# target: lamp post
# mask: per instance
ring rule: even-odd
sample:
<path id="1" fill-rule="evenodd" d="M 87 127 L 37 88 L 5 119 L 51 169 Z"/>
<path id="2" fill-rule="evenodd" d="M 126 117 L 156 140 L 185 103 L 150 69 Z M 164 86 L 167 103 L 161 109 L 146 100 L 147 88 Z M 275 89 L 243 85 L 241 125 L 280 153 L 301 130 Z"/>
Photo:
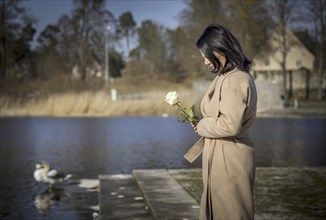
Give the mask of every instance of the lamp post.
<path id="1" fill-rule="evenodd" d="M 109 71 L 109 44 L 108 40 L 110 27 L 109 23 L 106 27 L 105 36 L 105 75 L 104 77 L 105 81 L 105 85 L 106 89 L 109 89 L 109 76 L 110 78 Z"/>
<path id="2" fill-rule="evenodd" d="M 111 99 L 112 101 L 116 101 L 117 97 L 117 93 L 116 89 L 111 88 L 110 81 L 109 63 L 109 32 L 111 29 L 110 24 L 107 24 L 105 34 L 105 77 L 104 75 L 105 83 L 105 87 L 108 92 L 111 93 Z"/>

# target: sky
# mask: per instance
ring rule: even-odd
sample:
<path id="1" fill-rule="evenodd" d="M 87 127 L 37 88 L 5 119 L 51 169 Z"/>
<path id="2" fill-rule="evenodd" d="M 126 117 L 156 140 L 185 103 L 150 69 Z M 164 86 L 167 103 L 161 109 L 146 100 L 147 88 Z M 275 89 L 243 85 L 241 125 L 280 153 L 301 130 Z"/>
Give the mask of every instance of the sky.
<path id="1" fill-rule="evenodd" d="M 106 8 L 114 14 L 115 18 L 117 18 L 123 13 L 129 11 L 131 12 L 136 22 L 138 27 L 140 26 L 142 21 L 148 19 L 152 20 L 157 23 L 169 28 L 174 28 L 178 26 L 178 17 L 181 11 L 185 8 L 185 4 L 183 0 L 106 0 Z M 29 11 L 38 21 L 36 26 L 38 34 L 40 32 L 49 24 L 56 23 L 61 15 L 66 14 L 70 15 L 72 8 L 73 4 L 73 0 L 24 0 L 22 3 L 23 6 L 29 9 Z"/>

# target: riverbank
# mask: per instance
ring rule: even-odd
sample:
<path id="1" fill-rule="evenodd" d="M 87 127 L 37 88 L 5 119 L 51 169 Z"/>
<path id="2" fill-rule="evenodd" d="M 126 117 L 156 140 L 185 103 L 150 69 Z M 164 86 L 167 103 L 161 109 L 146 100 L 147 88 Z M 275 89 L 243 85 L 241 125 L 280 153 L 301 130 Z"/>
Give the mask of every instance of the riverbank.
<path id="1" fill-rule="evenodd" d="M 285 118 L 326 118 L 326 101 L 324 100 L 320 101 L 302 100 L 297 107 L 291 106 L 284 108 L 280 107 L 276 107 L 272 109 L 261 111 L 258 110 L 257 115 L 259 117 L 264 117 Z"/>
<path id="2" fill-rule="evenodd" d="M 174 83 L 167 80 L 158 78 L 126 77 L 114 79 L 110 84 L 110 90 L 104 89 L 104 84 L 96 84 L 84 83 L 77 81 L 68 81 L 58 77 L 51 81 L 46 81 L 34 80 L 12 85 L 8 83 L 1 88 L 0 99 L 0 117 L 35 117 L 39 116 L 54 117 L 106 117 L 125 116 L 176 115 L 176 109 L 169 106 L 164 100 L 166 93 L 170 91 L 177 91 L 180 93 L 182 102 L 186 105 L 191 105 L 196 102 L 189 88 L 192 88 L 191 81 L 180 83 Z M 111 92 L 113 88 L 115 92 Z"/>
<path id="3" fill-rule="evenodd" d="M 168 105 L 164 100 L 165 95 L 171 91 L 176 91 L 180 94 L 180 98 L 183 106 L 190 106 L 195 104 L 198 112 L 201 98 L 210 82 L 203 79 L 188 79 L 181 83 L 175 83 L 163 78 L 135 77 L 123 77 L 115 79 L 110 84 L 110 91 L 104 89 L 104 84 L 99 82 L 95 83 L 83 83 L 78 81 L 66 80 L 57 76 L 52 81 L 42 80 L 33 80 L 20 83 L 10 84 L 9 82 L 1 87 L 0 100 L 0 117 L 35 117 L 39 116 L 52 117 L 105 117 L 128 116 L 176 116 L 178 113 L 176 109 Z M 318 101 L 304 100 L 300 99 L 298 108 L 294 108 L 293 104 L 286 108 L 281 108 L 281 102 L 274 104 L 280 106 L 268 105 L 273 106 L 266 110 L 266 106 L 262 106 L 257 112 L 257 117 L 316 117 L 326 118 L 326 100 Z M 316 96 L 310 96 L 314 100 Z M 264 97 L 260 97 L 263 103 Z"/>
<path id="4" fill-rule="evenodd" d="M 160 91 L 144 93 L 117 94 L 116 99 L 112 99 L 112 96 L 102 91 L 56 94 L 45 97 L 31 96 L 27 99 L 14 98 L 4 95 L 0 96 L 0 117 L 35 117 L 39 116 L 54 117 L 105 117 L 128 116 L 176 116 L 178 113 L 176 109 L 168 105 L 164 100 L 167 91 Z M 284 108 L 277 106 L 271 109 L 262 111 L 258 108 L 257 117 L 280 117 L 284 118 L 288 117 L 301 118 L 326 118 L 326 101 L 309 101 L 301 100 L 298 107 L 291 106 Z M 199 98 L 190 91 L 183 88 L 179 88 L 182 104 L 185 106 L 190 106 L 195 103 L 198 111 L 199 102 Z"/>
<path id="5" fill-rule="evenodd" d="M 176 108 L 173 108 L 164 101 L 165 92 L 148 93 L 144 94 L 139 93 L 135 93 L 127 95 L 122 95 L 118 94 L 116 100 L 112 100 L 112 96 L 102 91 L 92 92 L 70 93 L 52 95 L 47 97 L 34 98 L 32 97 L 28 100 L 24 100 L 24 101 L 6 96 L 0 96 L 0 117 L 19 117 L 23 116 L 32 117 L 40 116 L 59 117 L 104 117 L 127 116 L 150 116 L 154 115 L 158 116 L 165 115 L 176 115 L 177 113 Z M 196 101 L 188 92 L 183 92 L 182 100 L 184 105 L 191 105 Z"/>

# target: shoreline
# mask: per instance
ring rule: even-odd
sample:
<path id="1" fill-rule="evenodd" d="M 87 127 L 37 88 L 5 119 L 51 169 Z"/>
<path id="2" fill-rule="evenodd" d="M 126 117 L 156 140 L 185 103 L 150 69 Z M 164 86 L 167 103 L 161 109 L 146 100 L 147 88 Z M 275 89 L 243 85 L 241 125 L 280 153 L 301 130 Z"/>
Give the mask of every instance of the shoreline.
<path id="1" fill-rule="evenodd" d="M 23 103 L 11 101 L 8 99 L 0 99 L 0 117 L 66 117 L 79 118 L 94 117 L 94 118 L 105 117 L 177 117 L 178 113 L 177 109 L 170 106 L 162 99 L 163 95 L 157 95 L 150 98 L 132 99 L 119 99 L 112 101 L 109 97 L 102 93 L 94 97 L 91 93 L 84 93 L 77 97 L 72 95 L 56 96 L 43 100 L 39 100 Z M 257 118 L 315 118 L 326 119 L 326 101 L 309 101 L 302 101 L 298 107 L 290 106 L 283 108 L 280 106 L 274 106 L 269 109 L 257 109 Z M 190 106 L 195 103 L 197 112 L 199 112 L 199 102 L 197 98 L 188 94 L 184 98 L 183 106 Z"/>
<path id="2" fill-rule="evenodd" d="M 103 115 L 65 115 L 67 116 L 59 115 L 0 115 L 0 118 L 78 118 L 82 119 L 87 118 L 110 118 L 131 117 L 151 117 L 156 118 L 154 117 L 163 118 L 167 118 L 171 117 L 173 118 L 177 118 L 177 116 L 169 115 L 170 116 L 150 115 L 117 115 L 113 116 Z M 263 112 L 265 113 L 257 114 L 256 120 L 257 119 L 278 118 L 278 119 L 282 118 L 287 119 L 326 119 L 326 114 L 302 115 L 294 114 L 288 115 L 290 114 L 281 114 L 269 113 Z"/>
<path id="3" fill-rule="evenodd" d="M 173 118 L 177 118 L 177 116 L 173 116 L 171 115 L 167 116 L 153 115 L 125 115 L 117 116 L 97 115 L 69 115 L 65 116 L 59 115 L 0 115 L 0 118 L 78 118 L 82 119 L 89 118 L 110 118 L 131 117 L 151 117 L 156 118 L 154 117 L 163 118 L 167 118 L 171 117 Z M 291 115 L 279 115 L 272 113 L 265 113 L 257 115 L 256 119 L 279 118 L 290 119 L 326 119 L 326 115 L 325 114 L 319 115 L 299 115 L 295 114 Z"/>
<path id="4" fill-rule="evenodd" d="M 82 114 L 62 115 L 40 114 L 19 114 L 15 115 L 11 114 L 4 114 L 0 113 L 0 118 L 108 118 L 131 117 L 155 117 L 166 118 L 173 117 L 177 118 L 177 114 L 174 115 L 170 114 L 163 113 L 162 115 L 154 114 L 150 114 L 146 115 L 146 114 L 139 115 L 135 114 L 117 115 L 95 114 L 90 115 L 88 114 Z M 274 118 L 278 118 L 301 119 L 326 119 L 326 110 L 322 111 L 316 111 L 307 113 L 297 112 L 287 113 L 280 111 L 270 111 L 258 112 L 256 116 L 257 119 Z"/>

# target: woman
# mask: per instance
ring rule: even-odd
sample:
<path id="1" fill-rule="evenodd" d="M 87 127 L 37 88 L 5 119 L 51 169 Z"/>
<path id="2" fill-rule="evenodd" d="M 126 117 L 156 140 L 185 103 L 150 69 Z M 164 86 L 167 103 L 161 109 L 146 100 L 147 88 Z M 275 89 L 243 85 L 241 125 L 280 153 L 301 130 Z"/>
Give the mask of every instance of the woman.
<path id="1" fill-rule="evenodd" d="M 255 174 L 255 154 L 254 145 L 249 136 L 249 129 L 253 125 L 256 113 L 257 95 L 254 80 L 249 72 L 251 64 L 243 53 L 240 45 L 236 38 L 224 27 L 216 24 L 207 27 L 198 40 L 196 44 L 205 60 L 205 65 L 212 67 L 212 72 L 216 74 L 216 78 L 212 82 L 202 100 L 201 105 L 201 110 L 203 117 L 197 125 L 193 124 L 194 129 L 205 140 L 202 158 L 202 173 L 204 188 L 201 200 L 200 216 L 200 220 L 207 219 L 254 219 L 253 189 Z"/>

